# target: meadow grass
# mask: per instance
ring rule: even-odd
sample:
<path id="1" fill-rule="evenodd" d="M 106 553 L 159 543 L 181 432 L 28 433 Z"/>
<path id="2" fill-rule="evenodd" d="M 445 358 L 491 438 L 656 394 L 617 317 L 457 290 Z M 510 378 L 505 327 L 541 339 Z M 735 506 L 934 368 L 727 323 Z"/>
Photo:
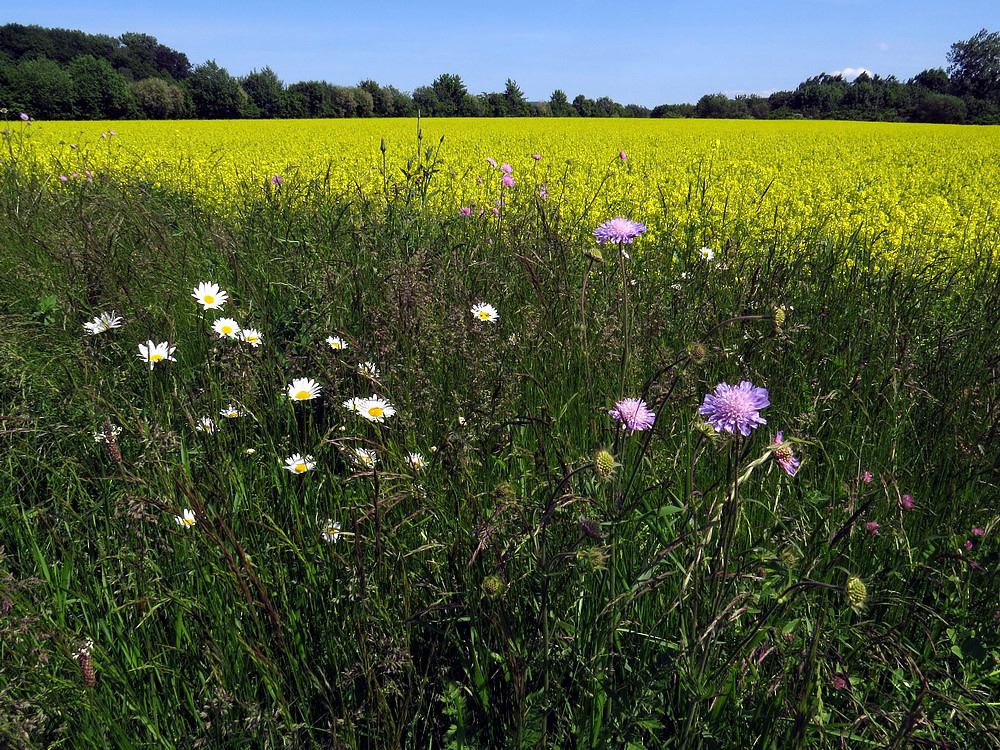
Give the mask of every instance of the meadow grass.
<path id="1" fill-rule="evenodd" d="M 308 184 L 247 192 L 227 215 L 155 181 L 99 179 L 51 190 L 51 172 L 12 149 L 0 170 L 0 738 L 13 747 L 351 747 L 986 748 L 998 746 L 997 496 L 1000 294 L 995 240 L 947 263 L 911 252 L 887 262 L 877 237 L 832 232 L 820 221 L 788 246 L 732 221 L 707 260 L 695 237 L 644 236 L 627 245 L 594 244 L 593 229 L 614 216 L 569 210 L 540 195 L 470 217 L 433 210 L 438 151 L 421 149 L 407 180 L 386 171 L 381 191 L 311 194 Z M 699 417 L 699 406 L 718 383 L 744 380 L 769 390 L 766 422 L 747 437 L 714 431 Z M 628 432 L 607 413 L 624 397 L 643 398 L 657 415 L 652 429 Z M 383 423 L 367 422 L 342 402 L 378 393 L 398 410 Z M 262 345 L 219 338 L 210 327 L 221 314 L 262 331 Z M 230 293 L 223 313 L 201 309 L 191 290 L 208 280 Z M 779 429 L 802 464 L 795 477 L 780 469 L 770 444 Z M 176 345 L 175 360 L 147 367 L 137 346 L 151 340 Z M 294 404 L 285 387 L 300 376 L 320 382 L 321 396 Z M 82 324 L 111 309 L 124 319 L 121 327 L 87 336 Z M 293 454 L 314 455 L 315 468 L 297 475 L 283 464 Z M 469 313 L 479 302 L 494 305 L 500 319 L 486 323 Z M 357 447 L 375 452 L 374 467 L 355 462 Z M 229 420 L 218 413 L 232 403 L 246 415 Z M 620 207 L 632 220 L 670 222 Z M 214 433 L 196 429 L 204 415 L 215 420 Z M 377 378 L 358 372 L 364 361 L 379 367 Z"/>

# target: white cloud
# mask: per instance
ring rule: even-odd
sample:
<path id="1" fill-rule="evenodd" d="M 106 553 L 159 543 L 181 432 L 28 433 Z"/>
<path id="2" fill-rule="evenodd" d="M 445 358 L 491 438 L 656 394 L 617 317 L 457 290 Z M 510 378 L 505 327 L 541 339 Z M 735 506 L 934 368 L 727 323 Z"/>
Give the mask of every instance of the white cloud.
<path id="1" fill-rule="evenodd" d="M 870 77 L 875 74 L 871 71 L 862 67 L 852 68 L 854 67 L 847 67 L 842 70 L 834 71 L 829 75 L 834 76 L 842 76 L 848 80 L 853 80 L 863 73 L 867 73 Z"/>

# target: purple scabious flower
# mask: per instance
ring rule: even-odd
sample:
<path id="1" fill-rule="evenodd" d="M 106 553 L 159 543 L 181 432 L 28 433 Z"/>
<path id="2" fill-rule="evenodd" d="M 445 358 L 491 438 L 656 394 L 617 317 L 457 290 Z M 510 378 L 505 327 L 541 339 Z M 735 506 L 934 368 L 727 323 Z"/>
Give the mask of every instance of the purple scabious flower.
<path id="1" fill-rule="evenodd" d="M 599 244 L 606 242 L 617 244 L 630 244 L 646 231 L 646 226 L 641 223 L 620 217 L 616 217 L 599 225 L 593 234 Z"/>
<path id="2" fill-rule="evenodd" d="M 768 422 L 759 415 L 760 410 L 770 405 L 768 389 L 754 386 L 750 381 L 742 381 L 736 387 L 723 382 L 716 386 L 714 394 L 707 394 L 699 411 L 715 429 L 732 433 L 738 429 L 745 436 L 749 436 L 752 429 Z"/>
<path id="3" fill-rule="evenodd" d="M 608 412 L 611 417 L 623 423 L 632 432 L 649 429 L 653 426 L 656 415 L 649 408 L 644 400 L 632 398 L 626 398 L 616 403 L 613 409 Z"/>
<path id="4" fill-rule="evenodd" d="M 911 495 L 905 494 L 900 498 L 900 504 L 904 510 L 913 510 L 915 503 L 914 499 Z"/>
<path id="5" fill-rule="evenodd" d="M 791 447 L 787 446 L 774 448 L 773 453 L 774 458 L 789 476 L 795 476 L 800 465 L 800 460 L 794 456 Z M 779 446 L 783 441 L 783 431 L 778 431 L 772 443 L 773 446 Z"/>
<path id="6" fill-rule="evenodd" d="M 509 187 L 513 187 L 515 183 L 514 178 L 509 174 L 504 174 L 501 181 L 505 186 Z"/>

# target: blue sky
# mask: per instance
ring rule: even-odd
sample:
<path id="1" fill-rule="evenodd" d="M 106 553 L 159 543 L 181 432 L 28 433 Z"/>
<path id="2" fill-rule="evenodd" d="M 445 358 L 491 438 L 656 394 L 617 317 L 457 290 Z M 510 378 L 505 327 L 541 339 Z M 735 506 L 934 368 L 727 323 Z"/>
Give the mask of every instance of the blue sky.
<path id="1" fill-rule="evenodd" d="M 697 100 L 703 93 L 762 93 L 792 87 L 817 73 L 862 69 L 905 79 L 928 67 L 944 67 L 951 43 L 968 38 L 984 27 L 1000 31 L 1000 1 L 991 0 L 689 0 L 630 1 L 496 0 L 481 2 L 443 0 L 363 2 L 246 0 L 238 3 L 187 0 L 147 3 L 137 0 L 45 0 L 39 3 L 12 3 L 0 21 L 75 29 L 116 36 L 128 30 L 152 34 L 163 44 L 186 53 L 193 64 L 213 59 L 235 76 L 269 65 L 287 83 L 316 78 L 347 86 L 367 77 L 409 91 L 446 72 L 460 74 L 472 93 L 501 90 L 507 77 L 514 78 L 530 100 L 547 99 L 555 88 L 563 88 L 571 99 L 578 93 L 648 106 Z"/>

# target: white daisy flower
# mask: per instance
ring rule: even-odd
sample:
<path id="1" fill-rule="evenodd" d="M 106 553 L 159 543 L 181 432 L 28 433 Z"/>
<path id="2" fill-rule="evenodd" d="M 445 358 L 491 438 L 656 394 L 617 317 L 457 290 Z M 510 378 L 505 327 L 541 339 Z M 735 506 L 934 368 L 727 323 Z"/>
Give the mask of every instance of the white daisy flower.
<path id="1" fill-rule="evenodd" d="M 288 398 L 293 401 L 301 401 L 314 399 L 320 395 L 321 387 L 316 381 L 310 378 L 299 378 L 293 380 L 287 387 Z"/>
<path id="2" fill-rule="evenodd" d="M 352 461 L 357 468 L 373 469 L 377 463 L 378 457 L 374 451 L 362 448 L 355 448 L 352 452 Z"/>
<path id="3" fill-rule="evenodd" d="M 358 413 L 368 420 L 380 423 L 384 423 L 386 418 L 393 416 L 396 412 L 395 408 L 386 400 L 374 396 L 370 399 L 364 400 L 358 409 Z"/>
<path id="4" fill-rule="evenodd" d="M 234 319 L 228 318 L 220 318 L 215 320 L 212 326 L 213 330 L 221 337 L 226 338 L 235 339 L 239 337 L 241 330 L 239 324 Z"/>
<path id="5" fill-rule="evenodd" d="M 708 247 L 703 247 L 698 251 L 706 262 L 710 261 L 714 258 L 715 254 L 714 250 Z"/>
<path id="6" fill-rule="evenodd" d="M 215 309 L 221 310 L 228 298 L 228 293 L 221 290 L 218 285 L 212 282 L 201 282 L 193 291 L 192 296 L 202 305 L 204 310 Z"/>
<path id="7" fill-rule="evenodd" d="M 471 309 L 471 313 L 478 321 L 485 322 L 497 322 L 499 315 L 495 307 L 489 304 L 484 303 L 475 305 Z"/>
<path id="8" fill-rule="evenodd" d="M 293 473 L 300 474 L 315 468 L 314 456 L 310 455 L 303 456 L 297 453 L 286 458 L 284 468 Z"/>
<path id="9" fill-rule="evenodd" d="M 251 447 L 252 448 L 248 448 L 244 451 L 246 455 L 253 455 L 256 453 L 256 449 Z"/>
<path id="10" fill-rule="evenodd" d="M 203 416 L 198 419 L 195 425 L 195 431 L 204 432 L 208 434 L 213 434 L 216 430 L 216 426 L 214 420 L 208 416 Z"/>
<path id="11" fill-rule="evenodd" d="M 361 409 L 366 400 L 359 397 L 352 397 L 352 398 L 345 400 L 342 404 L 345 409 L 359 415 L 361 414 Z"/>
<path id="12" fill-rule="evenodd" d="M 333 349 L 338 350 L 343 350 L 348 348 L 348 343 L 340 337 L 332 336 L 328 336 L 325 340 L 328 345 Z"/>
<path id="13" fill-rule="evenodd" d="M 358 373 L 370 379 L 376 380 L 382 376 L 377 366 L 373 362 L 367 361 L 358 364 Z"/>
<path id="14" fill-rule="evenodd" d="M 230 404 L 220 411 L 220 416 L 230 419 L 233 419 L 245 416 L 245 412 L 234 405 Z"/>
<path id="15" fill-rule="evenodd" d="M 407 461 L 411 468 L 418 470 L 422 470 L 427 466 L 427 462 L 420 453 L 410 452 Z"/>
<path id="16" fill-rule="evenodd" d="M 95 443 L 107 442 L 107 436 L 104 429 L 98 429 L 93 432 L 93 438 Z M 122 427 L 112 424 L 109 428 L 113 438 L 117 438 L 122 432 Z"/>
<path id="17" fill-rule="evenodd" d="M 330 519 L 327 519 L 322 530 L 322 537 L 326 542 L 333 543 L 337 542 L 341 532 L 341 524 Z"/>
<path id="18" fill-rule="evenodd" d="M 82 325 L 90 336 L 115 328 L 121 327 L 122 322 L 122 318 L 117 316 L 115 311 L 103 312 L 96 316 L 90 321 Z"/>
<path id="19" fill-rule="evenodd" d="M 174 517 L 177 524 L 183 527 L 190 527 L 196 524 L 196 520 L 194 512 L 190 509 L 185 509 L 182 515 Z"/>
<path id="20" fill-rule="evenodd" d="M 177 361 L 172 355 L 176 351 L 176 346 L 170 346 L 168 342 L 163 342 L 156 344 L 151 340 L 148 340 L 146 344 L 142 344 L 138 345 L 139 352 L 138 357 L 148 363 L 150 371 L 157 363 L 163 361 Z"/>
<path id="21" fill-rule="evenodd" d="M 250 344 L 255 348 L 259 346 L 262 342 L 262 335 L 260 331 L 254 328 L 243 328 L 240 332 L 240 339 Z"/>

